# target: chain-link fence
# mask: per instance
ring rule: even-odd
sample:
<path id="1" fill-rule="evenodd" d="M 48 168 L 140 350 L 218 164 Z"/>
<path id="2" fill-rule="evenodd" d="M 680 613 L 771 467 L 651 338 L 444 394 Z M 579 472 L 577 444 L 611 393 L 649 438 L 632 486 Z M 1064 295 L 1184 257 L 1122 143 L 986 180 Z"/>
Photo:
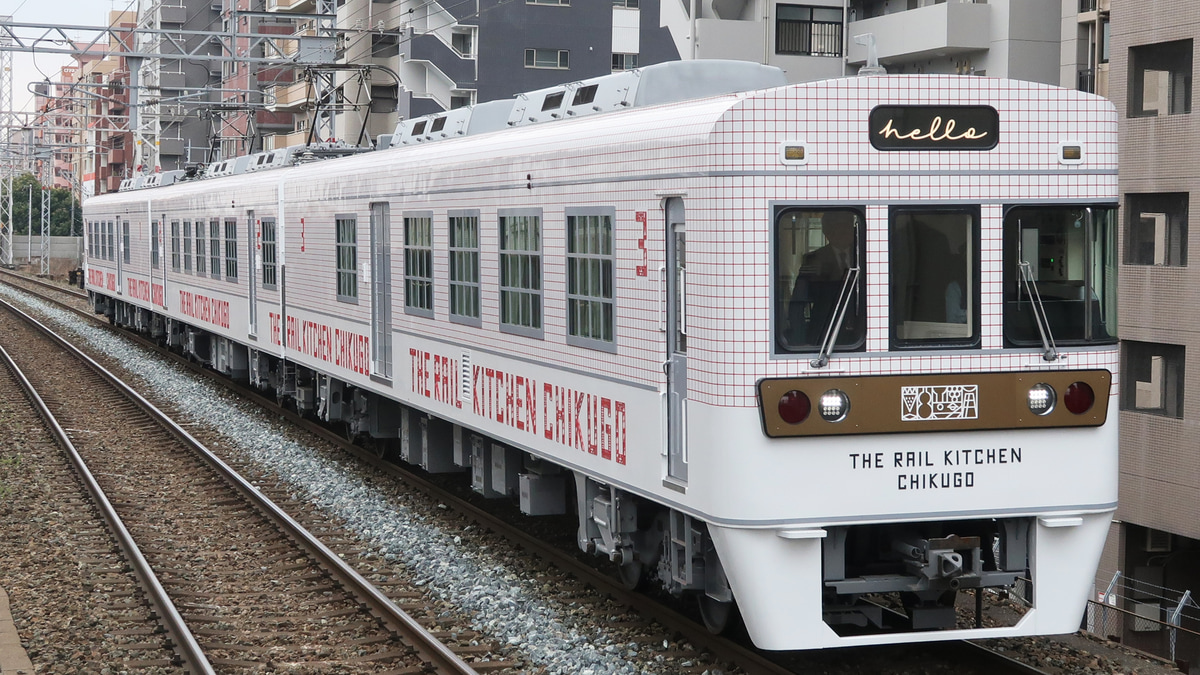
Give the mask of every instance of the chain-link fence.
<path id="1" fill-rule="evenodd" d="M 1098 600 L 1089 600 L 1083 624 L 1084 630 L 1100 637 L 1121 643 L 1174 662 L 1186 673 L 1192 664 L 1200 666 L 1200 609 L 1189 590 L 1180 591 L 1124 576 L 1118 571 L 1107 582 L 1106 590 L 1098 594 Z"/>

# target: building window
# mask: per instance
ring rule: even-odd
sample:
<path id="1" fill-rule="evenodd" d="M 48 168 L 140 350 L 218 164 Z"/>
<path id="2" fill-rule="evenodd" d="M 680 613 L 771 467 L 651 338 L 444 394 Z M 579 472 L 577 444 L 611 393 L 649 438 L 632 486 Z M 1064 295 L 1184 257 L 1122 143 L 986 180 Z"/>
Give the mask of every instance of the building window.
<path id="1" fill-rule="evenodd" d="M 432 317 L 433 313 L 432 225 L 432 214 L 404 216 L 405 270 L 405 303 L 406 313 Z"/>
<path id="2" fill-rule="evenodd" d="M 399 36 L 395 34 L 373 34 L 371 40 L 371 57 L 376 58 L 387 58 L 399 56 Z"/>
<path id="3" fill-rule="evenodd" d="M 461 56 L 466 57 L 470 57 L 474 55 L 473 46 L 473 35 L 469 32 L 456 32 L 451 34 L 451 47 Z"/>
<path id="4" fill-rule="evenodd" d="M 467 92 L 460 94 L 452 94 L 450 100 L 450 109 L 455 109 L 474 105 L 474 92 Z"/>
<path id="5" fill-rule="evenodd" d="M 1158 116 L 1190 113 L 1192 70 L 1192 39 L 1130 48 L 1128 97 L 1129 101 L 1129 117 Z"/>
<path id="6" fill-rule="evenodd" d="M 597 343 L 608 348 L 614 343 L 614 245 L 613 212 L 598 214 L 573 213 L 568 209 L 566 218 L 567 232 L 567 333 L 569 342 L 578 337 L 584 346 L 593 346 Z"/>
<path id="7" fill-rule="evenodd" d="M 225 220 L 225 274 L 226 280 L 236 283 L 238 276 L 237 243 L 237 220 L 231 218 Z"/>
<path id="8" fill-rule="evenodd" d="M 1185 347 L 1178 345 L 1158 344 L 1125 340 L 1121 342 L 1123 355 L 1122 371 L 1122 409 L 1178 418 L 1182 418 L 1184 390 Z"/>
<path id="9" fill-rule="evenodd" d="M 357 302 L 358 295 L 357 278 L 357 250 L 356 219 L 352 216 L 338 216 L 336 220 L 336 259 L 337 291 L 338 301 Z"/>
<path id="10" fill-rule="evenodd" d="M 525 68 L 550 69 L 569 69 L 569 50 L 544 49 L 525 49 Z"/>
<path id="11" fill-rule="evenodd" d="M 480 262 L 478 216 L 477 212 L 450 212 L 449 217 L 449 309 L 451 320 L 478 325 L 480 317 Z"/>
<path id="12" fill-rule="evenodd" d="M 184 272 L 191 273 L 192 269 L 192 224 L 190 220 L 183 221 L 182 240 L 182 262 Z"/>
<path id="13" fill-rule="evenodd" d="M 205 276 L 207 264 L 205 229 L 203 219 L 198 219 L 195 224 L 195 270 L 197 275 L 201 276 Z"/>
<path id="14" fill-rule="evenodd" d="M 526 4 L 547 5 L 551 5 L 570 6 L 570 0 L 526 0 Z"/>
<path id="15" fill-rule="evenodd" d="M 171 220 L 171 270 L 178 273 L 181 269 L 181 256 L 180 227 L 180 221 L 176 220 Z"/>
<path id="16" fill-rule="evenodd" d="M 626 8 L 631 9 L 639 9 L 639 0 L 613 0 L 614 7 Z"/>
<path id="17" fill-rule="evenodd" d="M 265 218 L 261 220 L 262 270 L 262 284 L 264 288 L 273 289 L 277 288 L 277 260 L 276 249 L 277 243 L 275 219 Z"/>
<path id="18" fill-rule="evenodd" d="M 817 7 L 779 4 L 777 8 L 776 19 L 776 54 L 782 54 L 829 57 L 842 57 L 842 12 L 841 8 Z"/>
<path id="19" fill-rule="evenodd" d="M 219 279 L 221 275 L 221 225 L 219 219 L 211 219 L 209 224 L 210 246 L 209 250 L 210 258 L 210 276 L 215 279 Z"/>
<path id="20" fill-rule="evenodd" d="M 1161 193 L 1157 194 L 1127 194 L 1126 213 L 1127 220 L 1126 239 L 1126 264 L 1138 265 L 1187 266 L 1188 193 Z"/>
<path id="21" fill-rule="evenodd" d="M 160 239 L 160 225 L 158 220 L 153 220 L 151 228 L 151 265 L 152 269 L 158 269 L 160 265 L 160 259 L 159 261 L 160 251 L 159 245 Z M 127 255 L 129 250 L 128 239 L 123 243 L 123 248 Z"/>
<path id="22" fill-rule="evenodd" d="M 638 68 L 638 54 L 613 53 L 612 58 L 612 72 L 630 70 Z"/>
<path id="23" fill-rule="evenodd" d="M 502 210 L 499 214 L 500 244 L 500 330 L 542 338 L 542 302 L 540 210 Z"/>

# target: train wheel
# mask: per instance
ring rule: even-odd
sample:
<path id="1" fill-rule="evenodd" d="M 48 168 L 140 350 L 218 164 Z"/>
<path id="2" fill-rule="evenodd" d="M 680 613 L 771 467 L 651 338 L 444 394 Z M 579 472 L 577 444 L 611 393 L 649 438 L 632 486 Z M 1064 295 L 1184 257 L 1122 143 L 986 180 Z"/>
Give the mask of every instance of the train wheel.
<path id="1" fill-rule="evenodd" d="M 716 600 L 704 593 L 698 595 L 698 603 L 701 616 L 705 626 L 712 634 L 720 634 L 725 632 L 738 624 L 740 620 L 740 614 L 737 607 L 736 601 L 732 600 L 725 602 Z"/>
<path id="2" fill-rule="evenodd" d="M 618 573 L 623 587 L 627 590 L 635 590 L 642 586 L 643 580 L 644 564 L 640 561 L 633 561 L 618 565 Z"/>

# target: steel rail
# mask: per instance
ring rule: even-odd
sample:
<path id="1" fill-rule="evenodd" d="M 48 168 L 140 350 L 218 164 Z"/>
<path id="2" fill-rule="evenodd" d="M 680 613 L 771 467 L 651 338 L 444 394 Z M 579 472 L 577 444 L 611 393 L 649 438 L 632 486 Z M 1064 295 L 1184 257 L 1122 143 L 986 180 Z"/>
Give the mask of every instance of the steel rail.
<path id="1" fill-rule="evenodd" d="M 5 365 L 19 382 L 24 392 L 68 456 L 69 460 L 95 503 L 144 592 L 171 640 L 173 648 L 187 670 L 194 675 L 215 674 L 214 670 L 197 641 L 121 519 L 63 428 L 27 377 L 4 348 L 0 345 L 0 353 Z M 38 322 L 7 302 L 0 300 L 0 305 L 27 321 Z"/>
<path id="2" fill-rule="evenodd" d="M 184 444 L 190 447 L 205 460 L 243 496 L 295 542 L 330 572 L 332 577 L 356 597 L 391 630 L 404 638 L 430 666 L 436 672 L 463 675 L 476 675 L 476 671 L 361 575 L 300 524 L 163 412 L 105 368 L 52 330 L 7 302 L 0 300 L 0 305 L 17 315 L 69 352 L 98 374 Z"/>

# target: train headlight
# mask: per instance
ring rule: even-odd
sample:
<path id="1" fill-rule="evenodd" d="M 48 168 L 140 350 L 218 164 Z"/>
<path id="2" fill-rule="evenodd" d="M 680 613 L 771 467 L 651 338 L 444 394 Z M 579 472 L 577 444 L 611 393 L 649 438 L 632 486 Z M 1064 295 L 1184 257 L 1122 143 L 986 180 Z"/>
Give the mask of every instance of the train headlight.
<path id="1" fill-rule="evenodd" d="M 1068 386 L 1064 395 L 1064 404 L 1071 413 L 1078 415 L 1085 413 L 1092 407 L 1095 401 L 1095 395 L 1093 390 L 1090 385 L 1081 381 L 1077 381 Z"/>
<path id="2" fill-rule="evenodd" d="M 1037 415 L 1042 416 L 1046 415 L 1054 410 L 1057 400 L 1057 395 L 1052 387 L 1044 383 L 1039 383 L 1030 388 L 1028 395 L 1028 404 L 1030 411 Z"/>
<path id="3" fill-rule="evenodd" d="M 800 391 L 792 390 L 784 394 L 780 399 L 778 405 L 778 411 L 782 419 L 789 424 L 799 424 L 807 419 L 811 411 L 811 402 L 807 395 Z"/>
<path id="4" fill-rule="evenodd" d="M 820 416 L 827 422 L 839 422 L 843 420 L 849 412 L 850 406 L 850 402 L 848 397 L 842 390 L 834 389 L 825 392 L 820 398 L 819 405 Z"/>

